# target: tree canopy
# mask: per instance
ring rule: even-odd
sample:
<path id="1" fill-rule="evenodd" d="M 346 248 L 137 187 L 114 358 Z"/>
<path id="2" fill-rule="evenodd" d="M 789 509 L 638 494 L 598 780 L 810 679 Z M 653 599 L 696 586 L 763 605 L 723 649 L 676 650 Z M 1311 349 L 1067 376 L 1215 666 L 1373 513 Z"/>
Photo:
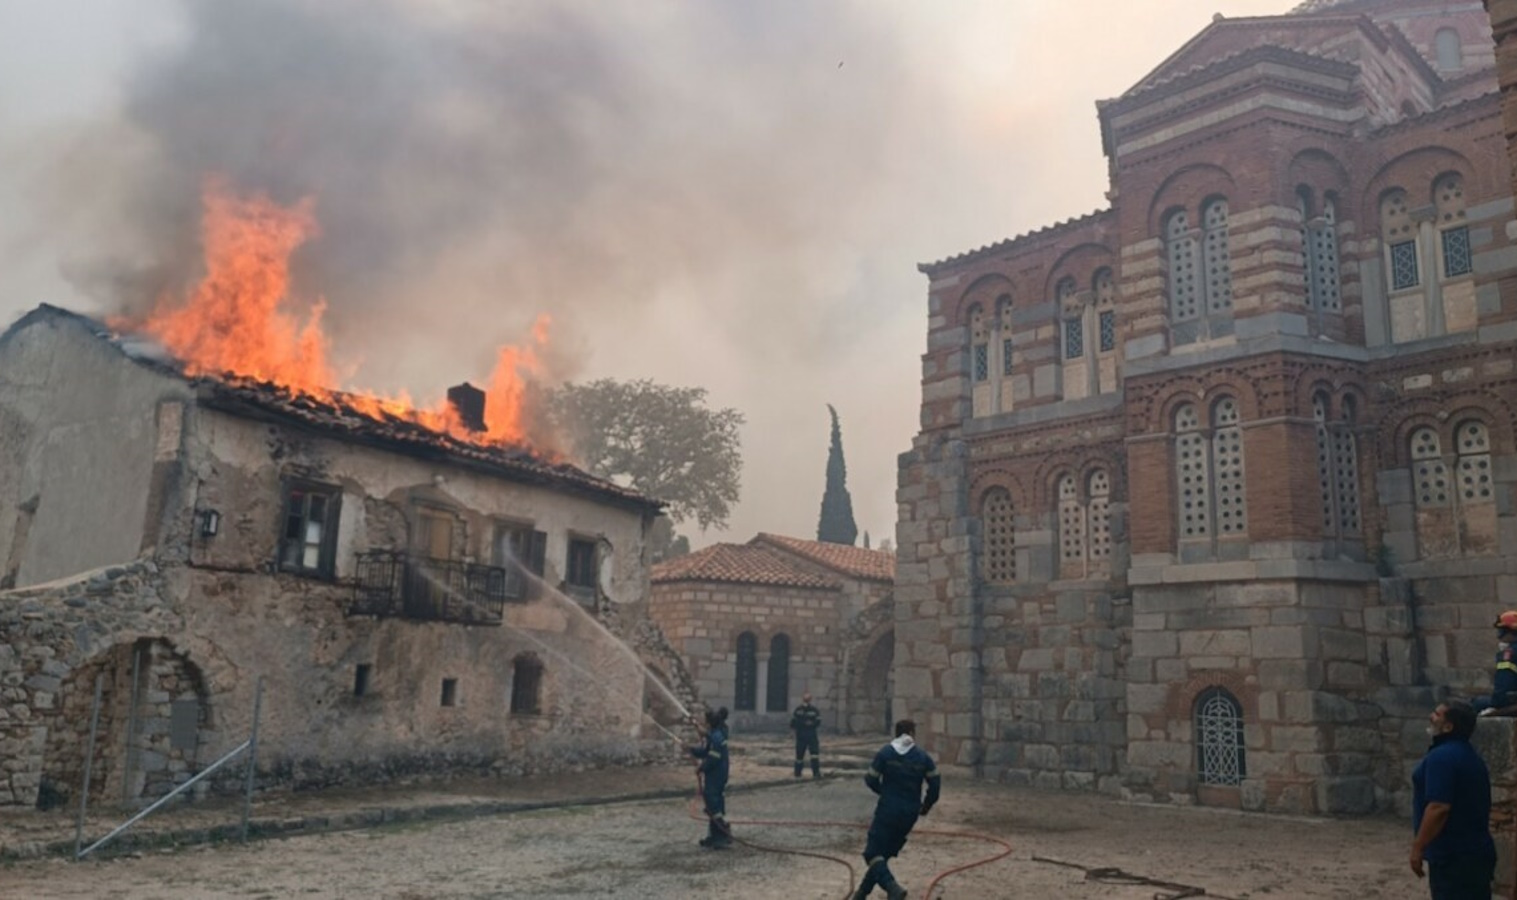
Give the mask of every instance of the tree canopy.
<path id="1" fill-rule="evenodd" d="M 577 461 L 590 472 L 667 503 L 666 513 L 674 523 L 695 522 L 701 529 L 725 527 L 733 505 L 739 500 L 742 462 L 739 429 L 744 422 L 743 414 L 729 408 L 714 410 L 707 406 L 707 390 L 666 386 L 647 380 L 625 381 L 602 379 L 582 384 L 567 384 L 549 393 L 547 409 L 560 435 L 568 442 Z"/>

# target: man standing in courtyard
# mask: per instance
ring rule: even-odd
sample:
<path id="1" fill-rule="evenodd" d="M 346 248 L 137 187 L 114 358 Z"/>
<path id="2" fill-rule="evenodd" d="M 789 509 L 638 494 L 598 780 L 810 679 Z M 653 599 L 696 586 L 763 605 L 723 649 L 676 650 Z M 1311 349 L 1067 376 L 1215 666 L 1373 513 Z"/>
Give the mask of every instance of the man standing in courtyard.
<path id="1" fill-rule="evenodd" d="M 888 860 L 899 854 L 919 816 L 926 816 L 939 799 L 941 783 L 934 761 L 914 742 L 915 722 L 903 719 L 894 724 L 895 739 L 883 747 L 875 757 L 865 778 L 867 786 L 879 796 L 863 853 L 868 867 L 852 900 L 864 900 L 877 884 L 884 889 L 889 900 L 903 900 L 907 895 L 888 868 Z M 925 799 L 922 794 L 924 781 L 926 785 Z"/>
<path id="2" fill-rule="evenodd" d="M 794 778 L 801 778 L 805 754 L 809 751 L 811 758 L 811 767 L 813 778 L 820 778 L 819 749 L 819 731 L 821 724 L 821 713 L 812 703 L 812 694 L 808 691 L 802 694 L 802 703 L 794 710 L 789 726 L 795 733 L 795 751 Z"/>
<path id="3" fill-rule="evenodd" d="M 1469 741 L 1478 720 L 1472 705 L 1452 700 L 1439 705 L 1429 717 L 1432 746 L 1413 772 L 1413 818 L 1414 836 L 1409 855 L 1410 868 L 1417 877 L 1423 877 L 1425 862 L 1432 900 L 1489 900 L 1497 852 L 1489 829 L 1491 790 L 1488 769 Z"/>

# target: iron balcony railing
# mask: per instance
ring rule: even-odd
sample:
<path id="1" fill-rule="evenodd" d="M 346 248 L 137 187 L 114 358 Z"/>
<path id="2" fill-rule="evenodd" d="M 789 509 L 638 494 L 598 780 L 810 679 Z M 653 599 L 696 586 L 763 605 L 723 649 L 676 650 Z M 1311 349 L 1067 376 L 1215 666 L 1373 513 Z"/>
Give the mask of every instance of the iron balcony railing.
<path id="1" fill-rule="evenodd" d="M 500 625 L 503 621 L 505 602 L 525 599 L 524 578 L 503 568 L 430 558 L 402 551 L 373 550 L 357 554 L 355 597 L 349 614 L 480 625 Z"/>

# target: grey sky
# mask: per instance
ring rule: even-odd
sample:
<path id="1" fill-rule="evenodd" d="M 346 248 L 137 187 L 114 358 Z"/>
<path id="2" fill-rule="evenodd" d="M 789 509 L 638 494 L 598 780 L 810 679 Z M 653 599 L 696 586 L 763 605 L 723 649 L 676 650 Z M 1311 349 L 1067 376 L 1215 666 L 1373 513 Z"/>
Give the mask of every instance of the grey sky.
<path id="1" fill-rule="evenodd" d="M 639 377 L 709 387 L 714 402 L 746 413 L 744 495 L 726 539 L 744 540 L 758 530 L 814 536 L 827 451 L 827 402 L 839 407 L 857 523 L 876 540 L 893 536 L 895 461 L 916 430 L 919 360 L 925 341 L 925 283 L 914 266 L 1098 208 L 1106 188 L 1093 102 L 1117 95 L 1212 18 L 1286 12 L 1292 0 L 1095 0 L 1079 5 L 1040 0 L 642 2 L 627 0 L 491 3 L 462 0 L 260 0 L 220 4 L 173 0 L 0 0 L 0 321 L 44 301 L 99 313 L 183 282 L 193 264 L 193 193 L 209 168 L 287 199 L 313 194 L 324 236 L 297 260 L 297 290 L 327 298 L 338 360 L 357 366 L 351 386 L 409 391 L 428 400 L 452 382 L 483 377 L 495 345 L 514 339 L 539 310 L 556 316 L 554 364 L 562 377 Z"/>

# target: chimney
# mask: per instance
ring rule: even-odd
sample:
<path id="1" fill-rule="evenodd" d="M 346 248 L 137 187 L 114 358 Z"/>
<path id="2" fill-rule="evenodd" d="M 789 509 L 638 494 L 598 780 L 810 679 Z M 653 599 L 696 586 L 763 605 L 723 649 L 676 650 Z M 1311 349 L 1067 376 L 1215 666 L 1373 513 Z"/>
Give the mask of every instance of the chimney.
<path id="1" fill-rule="evenodd" d="M 486 396 L 483 391 L 466 382 L 449 389 L 447 393 L 448 400 L 464 427 L 472 432 L 481 433 L 486 432 L 485 415 L 485 406 Z"/>

